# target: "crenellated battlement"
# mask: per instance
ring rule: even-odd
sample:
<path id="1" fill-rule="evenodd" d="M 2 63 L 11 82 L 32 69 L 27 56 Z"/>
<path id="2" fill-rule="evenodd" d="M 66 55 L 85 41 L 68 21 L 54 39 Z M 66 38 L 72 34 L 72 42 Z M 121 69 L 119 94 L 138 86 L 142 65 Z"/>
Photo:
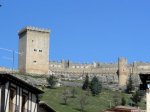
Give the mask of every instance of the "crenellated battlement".
<path id="1" fill-rule="evenodd" d="M 98 62 L 88 63 L 74 63 L 70 61 L 50 61 L 49 64 L 50 68 L 70 68 L 83 69 L 98 68 L 117 68 L 118 64 L 117 66 L 117 63 L 102 63 Z"/>
<path id="2" fill-rule="evenodd" d="M 134 74 L 150 72 L 150 63 L 136 62 L 131 63 L 129 64 L 127 63 L 127 59 L 123 58 L 119 58 L 118 61 L 119 62 L 113 63 L 102 63 L 98 62 L 88 63 L 74 63 L 70 61 L 63 61 L 65 60 L 59 61 L 50 61 L 49 64 L 49 70 L 54 71 L 63 72 L 84 73 L 82 72 L 97 74 L 108 74 L 106 73 L 112 74 L 116 74 L 118 70 L 122 70 L 119 72 L 122 73 L 126 72 L 126 74 L 132 74 L 130 73 Z"/>
<path id="3" fill-rule="evenodd" d="M 53 74 L 63 76 L 61 75 L 69 77 L 70 76 L 77 76 L 81 77 L 87 74 L 92 77 L 96 75 L 96 76 L 100 77 L 101 80 L 105 82 L 108 81 L 107 79 L 109 79 L 110 82 L 115 82 L 113 83 L 119 82 L 119 85 L 123 86 L 126 85 L 128 77 L 128 75 L 136 75 L 138 79 L 138 74 L 141 73 L 149 73 L 150 71 L 150 63 L 137 62 L 129 63 L 128 63 L 126 58 L 119 58 L 117 62 L 113 63 L 103 63 L 99 62 L 87 63 L 74 63 L 70 61 L 63 61 L 65 60 L 59 61 L 50 61 L 49 64 L 49 69 Z"/>
<path id="4" fill-rule="evenodd" d="M 48 29 L 36 27 L 31 26 L 27 26 L 23 28 L 19 31 L 18 35 L 23 34 L 21 33 L 28 31 L 26 30 L 35 31 L 41 32 L 50 33 L 50 30 Z"/>

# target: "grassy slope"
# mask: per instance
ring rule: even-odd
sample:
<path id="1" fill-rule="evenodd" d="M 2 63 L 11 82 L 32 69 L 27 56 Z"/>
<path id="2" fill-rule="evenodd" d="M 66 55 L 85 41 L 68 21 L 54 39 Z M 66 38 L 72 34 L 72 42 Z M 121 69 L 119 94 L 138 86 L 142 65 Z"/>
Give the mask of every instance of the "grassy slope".
<path id="1" fill-rule="evenodd" d="M 76 98 L 69 98 L 68 103 L 68 105 L 63 105 L 62 94 L 64 90 L 64 87 L 60 87 L 62 88 L 52 89 L 45 89 L 45 92 L 42 98 L 40 99 L 45 101 L 58 112 L 79 112 L 80 106 L 79 101 L 79 97 L 80 99 L 81 94 L 85 94 L 86 93 L 79 88 L 76 88 L 76 89 L 78 93 Z M 101 94 L 98 96 L 88 96 L 88 103 L 85 107 L 86 112 L 100 112 L 105 109 L 108 108 L 109 108 L 110 104 L 110 100 L 109 102 L 110 99 L 112 102 L 111 104 L 113 105 L 113 99 L 114 94 L 117 94 L 118 98 L 120 96 L 125 96 L 126 100 L 129 101 L 129 95 L 123 93 L 111 91 L 109 90 L 103 90 Z M 143 106 L 145 106 L 144 103 L 139 104 Z M 72 88 L 67 87 L 67 89 L 71 90 Z"/>

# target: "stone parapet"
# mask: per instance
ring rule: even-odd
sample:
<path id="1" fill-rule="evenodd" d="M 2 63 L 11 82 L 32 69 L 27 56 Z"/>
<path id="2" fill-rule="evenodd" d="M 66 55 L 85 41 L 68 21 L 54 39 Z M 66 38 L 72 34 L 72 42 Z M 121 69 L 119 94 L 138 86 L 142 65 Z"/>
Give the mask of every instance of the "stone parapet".
<path id="1" fill-rule="evenodd" d="M 50 33 L 50 30 L 48 29 L 36 27 L 28 26 L 27 26 L 23 28 L 18 32 L 18 35 L 23 34 L 21 33 L 28 31 L 26 30 L 35 31 L 41 32 Z"/>

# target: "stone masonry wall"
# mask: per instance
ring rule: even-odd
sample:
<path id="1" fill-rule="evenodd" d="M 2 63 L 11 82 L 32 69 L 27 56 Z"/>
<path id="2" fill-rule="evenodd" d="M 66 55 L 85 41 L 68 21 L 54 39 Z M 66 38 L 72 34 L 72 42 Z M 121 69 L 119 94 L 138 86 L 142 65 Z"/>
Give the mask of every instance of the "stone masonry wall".
<path id="1" fill-rule="evenodd" d="M 128 78 L 128 75 L 133 75 L 133 79 L 135 79 L 139 85 L 140 81 L 139 80 L 138 74 L 143 73 L 150 73 L 150 63 L 138 62 L 130 63 L 129 65 L 127 62 L 126 67 L 126 69 L 122 69 L 122 72 L 119 74 L 125 73 L 127 76 L 125 78 L 127 79 L 121 78 L 119 79 L 119 77 L 117 73 L 118 71 L 121 67 L 119 68 L 119 67 L 118 63 L 83 63 L 84 64 L 78 63 L 73 63 L 69 61 L 62 61 L 58 62 L 54 61 L 50 61 L 49 64 L 49 74 L 53 74 L 68 78 L 69 79 L 73 78 L 80 79 L 84 78 L 86 74 L 87 74 L 92 77 L 95 76 L 99 77 L 100 80 L 105 83 L 118 83 L 119 81 L 120 80 L 120 82 L 124 80 L 127 80 Z M 125 83 L 128 81 L 124 81 Z M 122 67 L 124 66 L 123 64 Z M 126 71 L 123 71 L 124 70 Z"/>

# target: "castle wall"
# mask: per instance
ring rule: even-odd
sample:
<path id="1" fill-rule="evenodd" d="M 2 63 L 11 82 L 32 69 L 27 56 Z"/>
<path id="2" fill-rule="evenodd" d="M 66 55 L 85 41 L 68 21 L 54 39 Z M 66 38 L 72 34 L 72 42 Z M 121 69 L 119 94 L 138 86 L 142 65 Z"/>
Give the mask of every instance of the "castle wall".
<path id="1" fill-rule="evenodd" d="M 81 64 L 77 63 L 63 62 L 50 62 L 49 65 L 49 70 L 56 72 L 62 72 L 75 73 L 84 74 L 82 73 L 97 74 L 101 73 L 103 74 L 107 74 L 111 73 L 112 74 L 116 74 L 116 72 L 118 69 L 117 65 L 116 63 L 112 64 L 99 64 L 96 66 L 95 67 L 95 63 L 89 64 Z M 67 64 L 68 66 L 65 65 Z"/>
<path id="2" fill-rule="evenodd" d="M 130 74 L 133 75 L 133 79 L 135 80 L 137 84 L 136 85 L 140 83 L 140 81 L 138 75 L 138 74 L 143 73 L 150 73 L 150 63 L 142 63 L 136 62 L 129 64 L 127 63 L 127 59 L 123 58 L 120 58 L 118 61 L 118 63 L 89 63 L 91 64 L 83 63 L 73 63 L 69 61 L 63 61 L 59 62 L 55 61 L 50 61 L 49 64 L 49 68 L 50 74 L 54 74 L 57 75 L 71 78 L 78 77 L 85 77 L 86 73 L 87 74 L 91 77 L 96 76 L 102 81 L 100 82 L 109 83 L 119 83 L 119 85 L 123 86 L 127 84 L 128 78 L 128 77 Z M 118 71 L 118 75 L 117 73 Z"/>
<path id="3" fill-rule="evenodd" d="M 12 69 L 4 67 L 1 67 L 0 65 L 0 72 L 12 72 Z"/>
<path id="4" fill-rule="evenodd" d="M 51 72 L 51 74 L 55 74 L 56 75 L 65 77 L 69 79 L 77 79 L 81 78 L 81 79 L 86 76 L 87 73 L 89 77 L 97 76 L 100 80 L 101 82 L 106 83 L 118 83 L 118 78 L 117 73 L 118 67 L 117 63 L 109 63 L 111 64 L 103 63 L 93 63 L 89 64 L 85 63 L 73 63 L 69 61 L 54 62 L 54 60 L 52 63 L 52 60 L 49 64 L 49 69 Z"/>

